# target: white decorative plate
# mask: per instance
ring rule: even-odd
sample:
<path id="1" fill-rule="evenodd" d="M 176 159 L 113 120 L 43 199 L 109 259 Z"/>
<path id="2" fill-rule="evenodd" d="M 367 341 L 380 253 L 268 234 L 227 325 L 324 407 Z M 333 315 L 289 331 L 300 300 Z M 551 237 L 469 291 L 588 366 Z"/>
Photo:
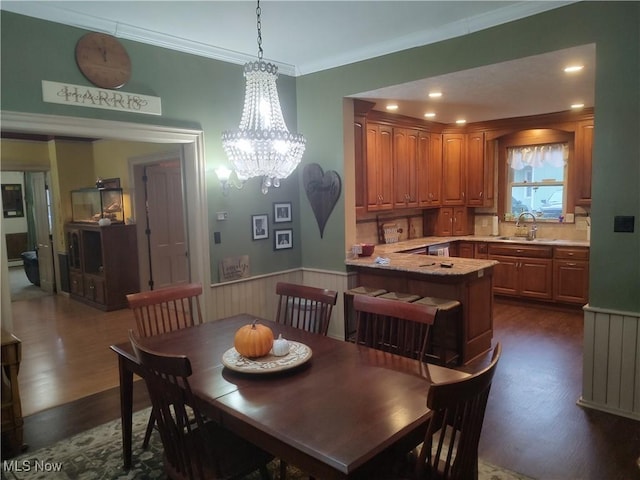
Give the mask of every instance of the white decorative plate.
<path id="1" fill-rule="evenodd" d="M 289 341 L 290 350 L 288 354 L 283 356 L 276 356 L 271 353 L 262 357 L 251 359 L 243 356 L 238 353 L 235 348 L 231 348 L 224 353 L 222 357 L 222 361 L 223 365 L 232 370 L 240 372 L 251 373 L 271 373 L 290 369 L 306 363 L 312 357 L 312 350 L 307 346 L 301 343 L 293 341 Z"/>

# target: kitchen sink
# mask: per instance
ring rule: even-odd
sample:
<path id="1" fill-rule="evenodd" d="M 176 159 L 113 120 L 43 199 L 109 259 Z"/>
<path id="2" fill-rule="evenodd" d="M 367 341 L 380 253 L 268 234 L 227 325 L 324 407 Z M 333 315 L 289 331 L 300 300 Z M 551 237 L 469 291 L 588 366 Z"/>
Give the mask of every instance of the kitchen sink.
<path id="1" fill-rule="evenodd" d="M 522 242 L 555 242 L 556 240 L 557 239 L 539 238 L 531 239 L 531 240 L 526 237 L 520 236 L 501 236 L 503 237 L 498 237 L 499 240 L 511 241 Z"/>

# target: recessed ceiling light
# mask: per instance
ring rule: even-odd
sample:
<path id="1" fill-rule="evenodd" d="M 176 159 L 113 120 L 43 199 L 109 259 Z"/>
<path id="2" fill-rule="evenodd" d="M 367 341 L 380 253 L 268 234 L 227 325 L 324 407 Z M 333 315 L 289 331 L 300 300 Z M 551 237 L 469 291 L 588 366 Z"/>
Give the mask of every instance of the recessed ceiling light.
<path id="1" fill-rule="evenodd" d="M 577 104 L 572 104 L 571 107 L 573 109 L 580 109 L 584 107 L 584 104 L 582 103 L 575 103 Z"/>
<path id="2" fill-rule="evenodd" d="M 435 117 L 436 115 L 436 113 L 434 112 L 428 112 L 424 114 L 424 117 L 431 118 Z"/>
<path id="3" fill-rule="evenodd" d="M 580 71 L 584 68 L 584 65 L 571 65 L 564 68 L 564 72 L 568 73 L 572 73 Z"/>
<path id="4" fill-rule="evenodd" d="M 458 119 L 460 120 L 456 120 L 456 124 L 465 124 L 466 122 L 466 120 L 464 119 Z"/>
<path id="5" fill-rule="evenodd" d="M 390 111 L 394 111 L 398 110 L 398 105 L 396 104 L 388 104 L 386 107 L 386 109 Z"/>
<path id="6" fill-rule="evenodd" d="M 438 98 L 442 97 L 442 92 L 438 91 L 433 91 L 435 92 L 431 92 L 427 95 L 431 98 Z"/>

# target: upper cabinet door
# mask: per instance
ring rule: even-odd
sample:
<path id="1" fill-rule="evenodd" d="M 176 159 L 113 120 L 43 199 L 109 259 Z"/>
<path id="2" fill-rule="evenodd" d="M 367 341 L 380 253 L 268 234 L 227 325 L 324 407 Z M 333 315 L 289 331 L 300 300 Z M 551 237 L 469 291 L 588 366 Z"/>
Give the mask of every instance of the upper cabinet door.
<path id="1" fill-rule="evenodd" d="M 418 139 L 418 130 L 402 128 L 394 128 L 393 131 L 394 189 L 394 208 L 414 208 L 418 206 L 417 183 Z"/>
<path id="2" fill-rule="evenodd" d="M 418 186 L 418 207 L 433 207 L 440 206 L 441 202 L 442 170 L 442 134 L 420 131 L 418 141 L 418 159 L 417 170 Z"/>
<path id="3" fill-rule="evenodd" d="M 354 121 L 354 150 L 355 184 L 355 204 L 356 216 L 363 214 L 366 210 L 366 205 L 365 200 L 366 196 L 366 192 L 364 179 L 366 174 L 365 158 L 366 144 L 366 136 L 365 134 L 366 116 L 355 116 Z"/>
<path id="4" fill-rule="evenodd" d="M 591 200 L 592 162 L 592 154 L 594 125 L 593 120 L 579 122 L 576 131 L 575 141 L 576 157 L 574 164 L 575 180 L 575 205 L 586 206 L 591 206 Z"/>
<path id="5" fill-rule="evenodd" d="M 392 127 L 385 125 L 367 122 L 367 141 L 366 177 L 367 179 L 367 211 L 391 210 L 393 207 L 393 131 Z"/>
<path id="6" fill-rule="evenodd" d="M 466 204 L 470 206 L 483 206 L 485 199 L 485 166 L 484 143 L 484 132 L 467 134 L 466 182 Z"/>
<path id="7" fill-rule="evenodd" d="M 448 134 L 443 134 L 443 154 L 442 197 L 442 205 L 465 205 L 465 165 L 466 149 L 465 134 Z"/>

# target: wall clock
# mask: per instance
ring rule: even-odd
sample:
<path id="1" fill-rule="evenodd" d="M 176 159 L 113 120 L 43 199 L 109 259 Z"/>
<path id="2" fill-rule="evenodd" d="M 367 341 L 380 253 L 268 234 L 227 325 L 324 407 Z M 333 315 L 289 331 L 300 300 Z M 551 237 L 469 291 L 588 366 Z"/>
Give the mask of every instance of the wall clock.
<path id="1" fill-rule="evenodd" d="M 121 87 L 128 82 L 131 76 L 131 62 L 125 47 L 114 37 L 107 34 L 93 32 L 85 35 L 77 42 L 75 52 L 77 65 L 86 78 L 98 87 L 112 89 Z"/>

